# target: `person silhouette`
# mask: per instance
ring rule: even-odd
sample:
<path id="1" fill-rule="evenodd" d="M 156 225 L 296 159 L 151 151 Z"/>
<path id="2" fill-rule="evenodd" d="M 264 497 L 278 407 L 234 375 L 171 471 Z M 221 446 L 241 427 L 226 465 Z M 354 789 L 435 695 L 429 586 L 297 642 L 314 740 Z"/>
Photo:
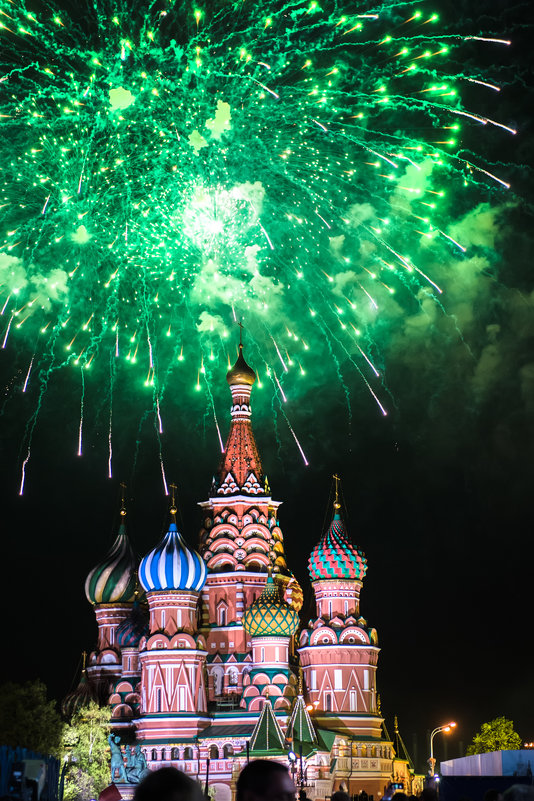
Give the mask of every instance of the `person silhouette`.
<path id="1" fill-rule="evenodd" d="M 241 772 L 236 783 L 236 801 L 295 801 L 295 786 L 286 767 L 280 763 L 267 760 L 252 760 Z"/>
<path id="2" fill-rule="evenodd" d="M 163 767 L 154 771 L 149 771 L 136 787 L 132 801 L 205 801 L 203 792 L 199 784 L 174 767 Z"/>

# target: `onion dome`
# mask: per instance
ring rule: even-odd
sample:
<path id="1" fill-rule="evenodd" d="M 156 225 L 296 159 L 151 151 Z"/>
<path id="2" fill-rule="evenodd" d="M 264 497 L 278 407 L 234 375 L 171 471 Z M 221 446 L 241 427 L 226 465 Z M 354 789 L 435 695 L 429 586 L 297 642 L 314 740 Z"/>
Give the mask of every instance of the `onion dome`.
<path id="1" fill-rule="evenodd" d="M 137 647 L 142 637 L 148 634 L 148 617 L 146 613 L 140 606 L 138 601 L 136 600 L 130 613 L 120 624 L 117 628 L 115 637 L 117 645 L 121 648 L 130 648 Z"/>
<path id="2" fill-rule="evenodd" d="M 299 625 L 299 618 L 298 613 L 281 599 L 279 586 L 274 581 L 270 574 L 261 595 L 250 606 L 245 612 L 243 620 L 244 627 L 248 634 L 254 637 L 261 636 L 267 636 L 290 637 L 295 634 Z"/>
<path id="3" fill-rule="evenodd" d="M 246 362 L 243 355 L 243 346 L 241 342 L 239 345 L 239 354 L 237 360 L 227 373 L 227 381 L 230 386 L 235 385 L 243 385 L 252 386 L 256 380 L 256 375 L 253 369 Z"/>
<path id="4" fill-rule="evenodd" d="M 189 548 L 178 530 L 174 521 L 176 510 L 173 502 L 171 509 L 172 521 L 166 534 L 157 546 L 141 560 L 139 571 L 140 582 L 145 591 L 190 590 L 199 592 L 204 585 L 207 577 L 207 567 L 202 557 L 195 551 Z"/>
<path id="5" fill-rule="evenodd" d="M 335 511 L 334 517 L 329 527 L 311 553 L 308 564 L 308 570 L 312 581 L 318 580 L 341 579 L 363 579 L 367 570 L 367 561 L 362 551 L 358 550 L 350 541 L 345 531 L 344 525 L 339 513 Z"/>
<path id="6" fill-rule="evenodd" d="M 61 712 L 66 719 L 70 719 L 77 712 L 81 709 L 87 707 L 92 702 L 97 700 L 87 679 L 86 669 L 83 669 L 78 686 L 72 691 L 67 694 L 61 703 Z"/>
<path id="7" fill-rule="evenodd" d="M 91 604 L 131 603 L 135 600 L 136 580 L 136 561 L 126 531 L 125 523 L 121 523 L 117 537 L 111 549 L 105 559 L 94 568 L 87 577 L 85 585 L 85 594 Z"/>

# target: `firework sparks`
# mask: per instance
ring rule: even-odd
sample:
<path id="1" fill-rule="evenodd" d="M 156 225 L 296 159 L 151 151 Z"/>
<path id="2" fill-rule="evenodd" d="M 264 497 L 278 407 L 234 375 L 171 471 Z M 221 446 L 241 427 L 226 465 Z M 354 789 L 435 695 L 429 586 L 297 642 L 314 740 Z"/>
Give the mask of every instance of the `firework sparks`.
<path id="1" fill-rule="evenodd" d="M 460 89 L 468 83 L 499 91 L 500 87 L 478 74 L 451 76 L 447 58 L 454 52 L 457 64 L 465 43 L 510 44 L 506 39 L 440 28 L 437 15 L 423 5 L 379 4 L 363 13 L 340 12 L 336 3 L 254 3 L 237 17 L 231 7 L 200 13 L 180 1 L 163 13 L 150 4 L 96 1 L 74 12 L 0 1 L 10 12 L 0 29 L 0 123 L 2 155 L 0 178 L 0 304 L 5 318 L 1 348 L 22 347 L 43 331 L 42 367 L 80 365 L 82 377 L 78 454 L 82 452 L 86 368 L 97 374 L 110 356 L 129 374 L 133 394 L 152 387 L 158 435 L 163 433 L 160 407 L 178 362 L 192 372 L 183 380 L 199 389 L 201 373 L 208 388 L 226 359 L 229 323 L 243 317 L 254 347 L 274 374 L 273 392 L 285 401 L 286 393 L 272 366 L 279 359 L 287 382 L 312 374 L 319 355 L 334 347 L 356 367 L 370 365 L 377 385 L 363 384 L 382 412 L 382 365 L 375 366 L 349 333 L 356 326 L 379 353 L 377 321 L 391 309 L 396 288 L 414 299 L 423 286 L 444 310 L 440 285 L 426 264 L 426 240 L 439 241 L 441 262 L 467 250 L 451 234 L 452 198 L 457 191 L 477 202 L 479 187 L 497 193 L 510 186 L 489 167 L 465 160 L 459 118 L 467 130 L 492 127 L 505 137 L 516 129 L 464 106 Z M 326 342 L 333 325 L 340 325 L 343 339 Z M 220 442 L 221 437 L 210 389 L 206 394 Z M 108 469 L 111 476 L 111 415 L 110 411 Z"/>

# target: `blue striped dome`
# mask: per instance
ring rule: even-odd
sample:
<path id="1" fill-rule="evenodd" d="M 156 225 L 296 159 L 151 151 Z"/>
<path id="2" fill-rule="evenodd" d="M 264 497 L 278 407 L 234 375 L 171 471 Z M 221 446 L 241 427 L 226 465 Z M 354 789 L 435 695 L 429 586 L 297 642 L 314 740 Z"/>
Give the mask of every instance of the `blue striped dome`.
<path id="1" fill-rule="evenodd" d="M 172 590 L 189 590 L 200 591 L 204 585 L 207 577 L 207 568 L 203 559 L 196 551 L 189 549 L 178 530 L 176 524 L 172 522 L 167 533 L 155 549 L 142 559 L 139 569 L 139 576 L 140 582 L 146 592 Z"/>

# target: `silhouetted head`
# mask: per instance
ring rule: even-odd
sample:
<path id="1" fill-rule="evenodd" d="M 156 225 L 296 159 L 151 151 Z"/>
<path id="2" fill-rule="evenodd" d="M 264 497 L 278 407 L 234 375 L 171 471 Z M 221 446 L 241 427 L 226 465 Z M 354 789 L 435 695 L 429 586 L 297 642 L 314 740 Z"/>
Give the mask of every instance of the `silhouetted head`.
<path id="1" fill-rule="evenodd" d="M 348 793 L 346 791 L 342 790 L 338 790 L 333 793 L 331 797 L 331 801 L 350 801 L 350 797 Z"/>
<path id="2" fill-rule="evenodd" d="M 438 793 L 434 787 L 425 787 L 422 791 L 420 796 L 421 801 L 438 801 Z"/>
<path id="3" fill-rule="evenodd" d="M 503 793 L 503 801 L 534 801 L 534 788 L 532 785 L 520 784 L 514 784 Z"/>
<path id="4" fill-rule="evenodd" d="M 152 771 L 138 784 L 134 794 L 134 801 L 204 801 L 204 797 L 200 787 L 194 780 L 175 768 L 171 767 L 165 767 Z"/>
<path id="5" fill-rule="evenodd" d="M 295 801 L 295 787 L 286 767 L 279 763 L 266 760 L 253 760 L 242 771 L 237 781 L 236 788 L 236 801 Z"/>

